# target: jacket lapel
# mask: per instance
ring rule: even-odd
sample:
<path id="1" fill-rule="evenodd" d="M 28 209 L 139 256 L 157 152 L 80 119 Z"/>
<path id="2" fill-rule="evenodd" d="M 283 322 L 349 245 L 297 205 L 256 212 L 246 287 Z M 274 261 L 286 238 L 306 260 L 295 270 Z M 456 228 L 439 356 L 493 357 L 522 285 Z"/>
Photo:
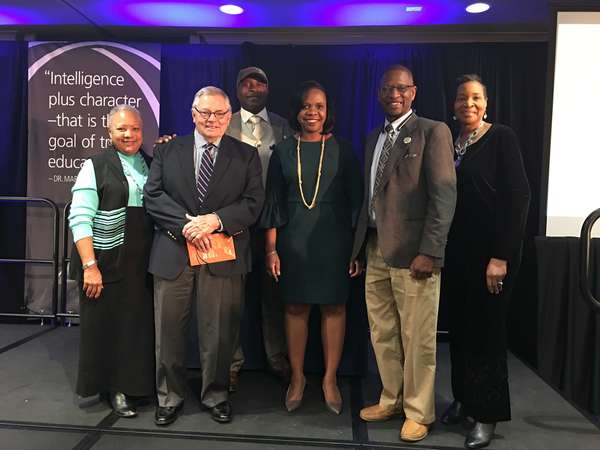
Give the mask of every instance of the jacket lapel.
<path id="1" fill-rule="evenodd" d="M 289 136 L 284 136 L 284 127 L 282 123 L 272 114 L 269 111 L 268 114 L 271 127 L 273 132 L 273 136 L 275 144 L 279 143 Z"/>
<path id="2" fill-rule="evenodd" d="M 365 168 L 364 166 L 365 174 L 365 178 L 366 186 L 370 186 L 371 180 L 371 168 L 373 161 L 374 153 L 377 142 L 380 132 L 380 128 L 377 128 L 368 135 L 365 146 L 366 153 L 365 154 Z"/>
<path id="3" fill-rule="evenodd" d="M 241 117 L 240 110 L 232 115 L 228 130 L 227 129 L 227 134 L 239 140 L 242 140 Z"/>
<path id="4" fill-rule="evenodd" d="M 194 134 L 177 138 L 174 144 L 178 144 L 180 147 L 177 152 L 178 158 L 178 162 L 180 166 L 183 181 L 185 185 L 185 190 L 191 194 L 188 198 L 190 202 L 190 206 L 194 205 L 194 210 L 198 210 L 198 199 L 195 175 L 194 156 Z"/>
<path id="5" fill-rule="evenodd" d="M 229 139 L 234 139 L 226 135 L 222 137 L 218 151 L 212 175 L 209 182 L 205 199 L 205 204 L 211 197 L 211 195 L 219 184 L 221 180 L 225 175 L 231 161 L 231 150 L 229 146 Z"/>
<path id="6" fill-rule="evenodd" d="M 417 114 L 413 113 L 399 131 L 399 134 L 395 141 L 382 175 L 381 186 L 385 186 L 389 181 L 394 170 L 397 165 L 411 157 L 410 146 L 413 138 L 412 135 L 417 124 L 416 115 Z"/>

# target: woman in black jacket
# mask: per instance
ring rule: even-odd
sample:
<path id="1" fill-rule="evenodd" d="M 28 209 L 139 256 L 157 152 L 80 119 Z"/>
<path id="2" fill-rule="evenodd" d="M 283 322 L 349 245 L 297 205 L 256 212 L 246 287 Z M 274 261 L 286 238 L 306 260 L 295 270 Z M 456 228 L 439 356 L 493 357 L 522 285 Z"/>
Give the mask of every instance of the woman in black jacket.
<path id="1" fill-rule="evenodd" d="M 487 446 L 491 442 L 497 422 L 510 420 L 510 406 L 506 349 L 506 317 L 507 307 L 519 267 L 522 243 L 530 196 L 530 191 L 516 135 L 508 126 L 486 122 L 487 90 L 478 75 L 464 75 L 459 78 L 454 109 L 461 130 L 455 142 L 455 162 L 457 174 L 457 204 L 453 223 L 449 234 L 442 288 L 450 313 L 450 348 L 452 367 L 452 387 L 454 400 L 441 419 L 444 424 L 458 423 L 467 415 L 476 421 L 465 442 L 465 448 L 479 448 Z"/>

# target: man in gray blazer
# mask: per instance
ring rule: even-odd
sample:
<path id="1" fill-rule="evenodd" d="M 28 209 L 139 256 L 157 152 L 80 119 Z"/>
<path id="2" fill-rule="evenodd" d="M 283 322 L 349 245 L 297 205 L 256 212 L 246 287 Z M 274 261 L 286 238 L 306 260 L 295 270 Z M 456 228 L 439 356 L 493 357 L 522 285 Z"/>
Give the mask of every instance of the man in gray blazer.
<path id="1" fill-rule="evenodd" d="M 269 161 L 273 150 L 273 146 L 293 134 L 286 119 L 265 109 L 268 98 L 268 79 L 264 71 L 257 67 L 247 67 L 240 70 L 237 77 L 237 97 L 241 106 L 240 110 L 232 115 L 231 121 L 226 134 L 256 148 L 261 162 L 263 172 L 263 187 L 265 183 Z M 261 305 L 261 318 L 264 346 L 268 364 L 271 372 L 285 380 L 289 377 L 289 364 L 286 357 L 286 343 L 283 322 L 283 305 L 277 295 L 277 287 L 272 278 L 266 275 L 265 262 L 264 230 L 252 230 L 251 239 L 253 261 L 252 272 L 248 275 L 246 283 L 246 301 L 259 300 Z M 244 361 L 244 357 L 238 337 L 230 373 L 230 391 L 235 392 L 237 388 L 239 371 Z"/>
<path id="2" fill-rule="evenodd" d="M 385 124 L 367 137 L 365 153 L 365 197 L 357 228 L 353 259 L 366 248 L 367 263 L 366 284 L 366 301 L 372 342 L 383 387 L 379 403 L 362 409 L 360 415 L 366 421 L 386 420 L 396 413 L 406 417 L 400 436 L 402 440 L 414 442 L 427 437 L 429 425 L 435 421 L 434 390 L 436 359 L 436 336 L 440 281 L 447 235 L 454 212 L 456 197 L 456 184 L 451 133 L 444 123 L 419 117 L 410 109 L 417 90 L 410 69 L 396 64 L 389 68 L 382 77 L 378 97 L 386 116 Z"/>

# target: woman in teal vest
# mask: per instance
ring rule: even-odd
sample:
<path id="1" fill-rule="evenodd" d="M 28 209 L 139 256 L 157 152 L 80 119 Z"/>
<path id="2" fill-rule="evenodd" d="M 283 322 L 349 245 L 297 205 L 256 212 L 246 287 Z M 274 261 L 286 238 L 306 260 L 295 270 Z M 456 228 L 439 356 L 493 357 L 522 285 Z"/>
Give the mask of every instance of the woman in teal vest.
<path id="1" fill-rule="evenodd" d="M 136 417 L 135 398 L 154 395 L 154 332 L 152 286 L 146 269 L 152 237 L 152 223 L 144 211 L 142 194 L 148 173 L 149 159 L 140 149 L 142 142 L 142 121 L 139 111 L 126 105 L 118 105 L 109 112 L 108 123 L 112 146 L 85 162 L 72 189 L 73 196 L 69 219 L 75 245 L 71 258 L 70 275 L 80 282 L 80 351 L 77 393 L 85 397 L 97 394 L 108 396 L 110 404 L 116 414 L 122 417 Z"/>

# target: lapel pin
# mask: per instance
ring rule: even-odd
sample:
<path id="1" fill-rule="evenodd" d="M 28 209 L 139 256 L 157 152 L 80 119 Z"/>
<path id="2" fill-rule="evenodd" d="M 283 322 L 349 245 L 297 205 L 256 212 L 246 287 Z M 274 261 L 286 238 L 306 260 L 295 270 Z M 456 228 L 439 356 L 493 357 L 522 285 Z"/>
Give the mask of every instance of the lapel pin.
<path id="1" fill-rule="evenodd" d="M 409 144 L 412 140 L 413 139 L 409 136 L 403 139 L 403 143 L 405 144 Z"/>

